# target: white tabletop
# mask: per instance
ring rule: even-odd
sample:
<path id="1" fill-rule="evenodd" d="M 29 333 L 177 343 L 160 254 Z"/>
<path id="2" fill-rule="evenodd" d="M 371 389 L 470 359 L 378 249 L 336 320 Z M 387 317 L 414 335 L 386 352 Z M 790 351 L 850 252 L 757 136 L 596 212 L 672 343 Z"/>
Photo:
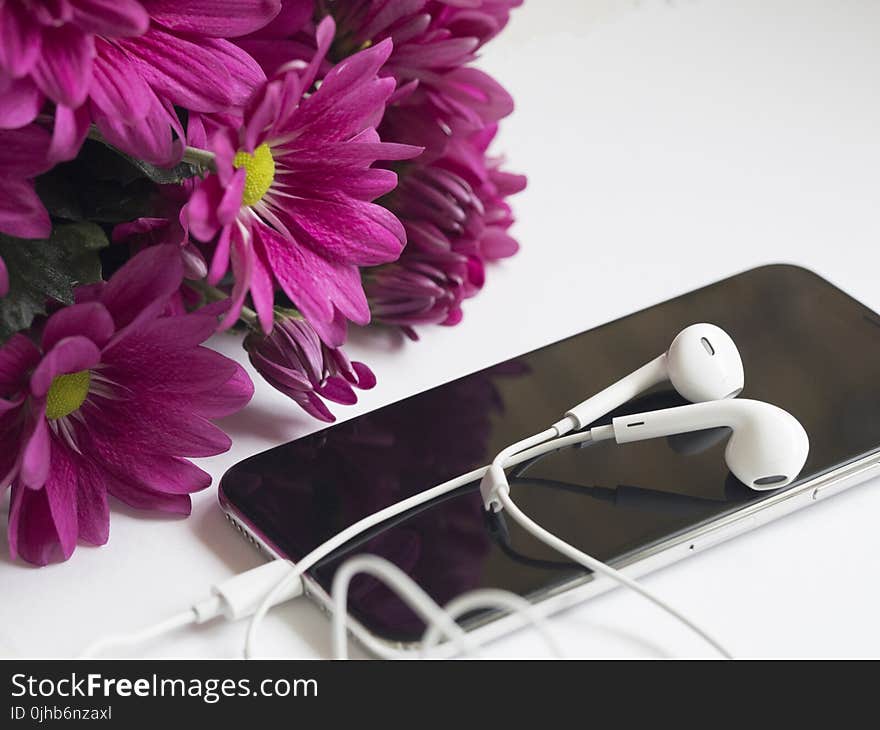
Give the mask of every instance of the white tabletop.
<path id="1" fill-rule="evenodd" d="M 516 200 L 521 255 L 492 268 L 483 294 L 466 304 L 464 321 L 455 328 L 423 328 L 417 345 L 376 333 L 355 333 L 348 352 L 373 366 L 380 383 L 353 408 L 336 410 L 343 419 L 761 263 L 786 260 L 812 268 L 874 308 L 880 308 L 877 267 L 880 262 L 880 3 L 854 0 L 648 1 L 528 0 L 508 28 L 486 51 L 482 63 L 513 92 L 518 109 L 504 125 L 501 143 L 513 167 L 530 175 L 530 188 Z M 880 547 L 880 494 L 876 480 L 647 577 L 646 584 L 722 638 L 737 656 L 880 656 L 880 583 L 874 579 Z M 114 507 L 110 543 L 102 548 L 79 547 L 71 561 L 41 569 L 10 562 L 3 534 L 0 552 L 0 655 L 71 656 L 98 635 L 140 627 L 177 612 L 205 593 L 209 584 L 260 563 L 260 558 L 225 522 L 212 487 L 195 497 L 191 519 L 165 518 Z M 707 654 L 701 643 L 638 597 L 619 590 L 558 616 L 551 624 L 571 656 L 690 656 Z M 314 430 L 319 425 L 258 379 L 255 399 L 244 412 L 222 423 L 236 443 L 230 453 L 202 462 L 216 480 L 238 460 Z M 273 611 L 263 631 L 265 654 L 299 658 L 329 657 L 329 623 L 307 600 Z M 140 651 L 145 656 L 238 657 L 244 625 L 220 624 L 185 630 Z M 492 644 L 485 653 L 501 657 L 545 655 L 542 641 L 524 630 Z M 214 339 L 218 349 L 241 359 L 240 345 L 231 336 Z"/>

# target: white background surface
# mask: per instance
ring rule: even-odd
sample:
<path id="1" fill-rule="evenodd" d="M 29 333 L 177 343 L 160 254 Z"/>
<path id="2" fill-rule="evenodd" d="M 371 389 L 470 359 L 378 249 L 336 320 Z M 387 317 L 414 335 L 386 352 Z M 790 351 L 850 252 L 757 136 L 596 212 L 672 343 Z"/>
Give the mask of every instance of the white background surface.
<path id="1" fill-rule="evenodd" d="M 880 3 L 837 0 L 651 2 L 571 0 L 528 0 L 504 34 L 487 49 L 482 64 L 502 81 L 517 99 L 517 112 L 504 124 L 501 142 L 514 168 L 530 175 L 530 188 L 516 200 L 522 254 L 492 269 L 484 293 L 467 303 L 465 320 L 458 328 L 422 328 L 422 343 L 412 344 L 384 335 L 357 333 L 349 353 L 373 366 L 380 384 L 354 408 L 336 410 L 343 419 L 763 262 L 790 261 L 811 267 L 877 310 L 880 225 Z M 715 633 L 739 656 L 880 656 L 878 580 L 880 492 L 876 480 L 646 578 L 652 588 Z M 210 583 L 259 564 L 258 555 L 224 522 L 213 488 L 195 496 L 193 516 L 186 520 L 151 516 L 115 507 L 108 547 L 80 547 L 70 562 L 41 569 L 11 563 L 0 534 L 0 651 L 29 656 L 70 656 L 98 635 L 140 627 L 177 612 L 202 595 Z M 708 653 L 698 641 L 637 597 L 618 590 L 552 620 L 570 656 L 696 656 Z M 240 459 L 316 429 L 317 424 L 258 379 L 256 397 L 245 412 L 222 423 L 236 443 L 231 452 L 203 462 L 216 479 Z M 266 654 L 292 657 L 329 657 L 329 623 L 310 603 L 301 601 L 272 612 L 262 634 Z M 186 630 L 143 650 L 145 656 L 238 656 L 245 626 L 220 624 Z M 504 657 L 545 655 L 539 638 L 522 631 L 489 646 L 486 654 Z M 217 347 L 239 358 L 242 354 L 233 338 L 220 338 Z"/>

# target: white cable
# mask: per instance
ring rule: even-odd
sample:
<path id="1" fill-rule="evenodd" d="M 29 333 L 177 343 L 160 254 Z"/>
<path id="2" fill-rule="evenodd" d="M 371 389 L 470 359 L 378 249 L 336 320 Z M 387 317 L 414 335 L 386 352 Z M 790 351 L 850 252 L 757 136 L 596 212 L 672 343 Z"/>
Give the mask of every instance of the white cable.
<path id="1" fill-rule="evenodd" d="M 496 455 L 481 482 L 481 491 L 486 509 L 490 509 L 497 512 L 501 507 L 494 495 L 499 486 L 506 483 L 504 469 L 511 457 L 529 448 L 537 446 L 562 435 L 561 429 L 554 426 L 542 432 L 526 438 L 512 444 L 503 449 Z"/>
<path id="2" fill-rule="evenodd" d="M 519 525 L 547 545 L 574 561 L 589 569 L 612 579 L 642 596 L 675 618 L 708 643 L 725 658 L 733 658 L 724 646 L 699 626 L 634 580 L 620 571 L 579 550 L 537 524 L 520 510 L 510 497 L 508 489 L 498 489 L 497 494 L 505 509 Z"/>
<path id="3" fill-rule="evenodd" d="M 81 658 L 92 657 L 106 652 L 110 649 L 138 644 L 161 636 L 189 624 L 201 624 L 221 615 L 230 620 L 236 620 L 251 615 L 261 600 L 290 570 L 291 564 L 284 560 L 275 560 L 239 574 L 212 586 L 210 596 L 190 606 L 188 610 L 137 632 L 106 637 L 92 643 L 80 654 Z M 278 602 L 289 600 L 302 594 L 302 584 L 287 582 Z"/>
<path id="4" fill-rule="evenodd" d="M 481 491 L 486 508 L 496 510 L 507 509 L 522 527 L 549 546 L 588 569 L 610 578 L 641 595 L 672 616 L 698 635 L 726 658 L 732 658 L 730 654 L 718 641 L 692 621 L 638 583 L 621 572 L 570 545 L 531 520 L 515 505 L 510 497 L 510 488 L 504 468 L 515 463 L 510 457 L 525 448 L 537 444 L 546 444 L 553 434 L 567 432 L 577 423 L 564 419 L 547 430 L 512 445 L 499 452 L 481 483 Z M 605 414 L 598 412 L 605 409 L 599 405 L 589 406 L 593 402 L 599 403 L 595 396 L 581 405 L 583 422 L 590 422 Z M 609 439 L 614 437 L 613 425 L 595 427 L 587 432 L 593 441 Z"/>
<path id="5" fill-rule="evenodd" d="M 562 656 L 561 648 L 547 629 L 542 618 L 529 601 L 518 595 L 498 589 L 481 589 L 468 592 L 458 597 L 442 608 L 407 574 L 386 559 L 373 555 L 361 555 L 346 560 L 335 573 L 331 591 L 333 603 L 332 634 L 334 658 L 348 659 L 347 620 L 347 606 L 350 583 L 357 574 L 366 573 L 381 581 L 398 595 L 427 625 L 421 644 L 421 656 L 426 656 L 442 636 L 454 642 L 462 656 L 470 656 L 475 648 L 471 636 L 456 623 L 456 618 L 470 611 L 486 608 L 494 608 L 520 615 L 539 632 L 554 656 Z"/>
<path id="6" fill-rule="evenodd" d="M 111 647 L 141 643 L 194 623 L 201 623 L 222 614 L 231 619 L 243 618 L 252 614 L 245 644 L 245 657 L 254 657 L 259 627 L 269 609 L 276 604 L 301 594 L 303 589 L 301 577 L 307 570 L 355 537 L 369 529 L 420 505 L 482 478 L 491 467 L 481 467 L 397 503 L 364 518 L 345 529 L 310 552 L 294 565 L 284 560 L 277 560 L 241 574 L 214 588 L 215 595 L 193 606 L 189 610 L 136 633 L 105 638 L 91 644 L 81 656 L 93 656 Z M 623 573 L 578 550 L 530 520 L 511 500 L 505 476 L 504 481 L 494 487 L 493 494 L 517 522 L 536 537 L 584 567 L 606 576 L 635 591 L 676 618 L 710 644 L 725 657 L 731 657 L 722 645 L 691 621 Z M 554 438 L 558 424 L 553 428 L 522 441 L 505 450 L 510 456 L 502 462 L 504 467 L 516 465 L 555 450 L 592 440 L 596 441 L 611 438 L 614 432 L 609 425 Z M 436 622 L 445 627 L 447 636 L 453 640 L 461 629 L 450 616 L 434 604 L 441 614 L 433 614 L 428 628 Z M 516 449 L 525 449 L 515 453 L 510 453 Z"/>
<path id="7" fill-rule="evenodd" d="M 258 627 L 269 608 L 302 594 L 303 586 L 299 577 L 317 562 L 366 530 L 413 508 L 481 478 L 488 467 L 483 467 L 404 500 L 359 521 L 316 548 L 295 565 L 286 560 L 274 560 L 214 585 L 211 596 L 193 605 L 186 611 L 136 632 L 103 637 L 89 645 L 79 656 L 84 658 L 106 653 L 109 649 L 138 644 L 158 637 L 189 624 L 200 624 L 221 615 L 232 621 L 254 615 L 249 627 L 245 656 L 253 656 Z M 529 450 L 511 459 L 511 464 L 517 464 L 536 456 L 590 439 L 589 433 L 577 433 Z"/>
<path id="8" fill-rule="evenodd" d="M 509 612 L 523 617 L 527 625 L 531 625 L 542 637 L 550 652 L 558 658 L 563 658 L 563 651 L 548 627 L 544 618 L 532 603 L 518 594 L 498 589 L 477 589 L 461 595 L 449 602 L 443 609 L 450 618 L 455 619 L 468 612 L 485 608 L 493 608 Z M 421 647 L 422 656 L 426 656 L 436 644 L 440 637 L 440 627 L 432 623 L 423 636 Z"/>
<path id="9" fill-rule="evenodd" d="M 445 611 L 409 576 L 388 560 L 374 555 L 360 555 L 345 561 L 335 573 L 332 585 L 332 596 L 334 607 L 332 621 L 333 650 L 335 659 L 348 659 L 347 628 L 346 624 L 348 591 L 351 580 L 358 574 L 366 573 L 386 584 L 416 613 L 430 626 L 456 643 L 461 653 L 469 655 L 474 647 L 470 638 L 449 613 Z"/>
<path id="10" fill-rule="evenodd" d="M 317 547 L 293 565 L 265 596 L 253 614 L 246 635 L 244 655 L 248 659 L 256 656 L 257 639 L 260 626 L 270 608 L 278 603 L 291 585 L 301 584 L 301 576 L 318 562 L 365 531 L 394 517 L 482 478 L 489 467 L 481 467 L 403 500 L 368 516 L 351 525 Z M 513 466 L 552 451 L 599 438 L 608 437 L 594 428 L 593 432 L 580 432 L 557 438 L 525 450 L 510 458 L 507 466 Z"/>
<path id="11" fill-rule="evenodd" d="M 196 610 L 190 609 L 137 632 L 124 635 L 115 635 L 106 637 L 93 642 L 77 658 L 90 658 L 98 656 L 109 649 L 140 644 L 172 632 L 182 627 L 197 623 Z"/>

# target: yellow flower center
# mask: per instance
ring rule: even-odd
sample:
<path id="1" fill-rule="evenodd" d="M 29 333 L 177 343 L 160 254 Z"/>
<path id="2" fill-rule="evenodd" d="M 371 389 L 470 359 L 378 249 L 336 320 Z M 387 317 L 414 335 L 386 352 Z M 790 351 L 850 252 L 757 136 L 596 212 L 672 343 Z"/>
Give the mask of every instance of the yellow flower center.
<path id="1" fill-rule="evenodd" d="M 54 420 L 67 416 L 80 408 L 88 395 L 90 383 L 90 373 L 87 369 L 74 373 L 56 376 L 52 382 L 47 395 L 46 414 L 47 418 Z"/>
<path id="2" fill-rule="evenodd" d="M 236 168 L 246 168 L 246 177 L 242 200 L 244 205 L 250 206 L 259 202 L 273 183 L 275 171 L 275 164 L 268 144 L 264 143 L 255 148 L 253 155 L 242 150 L 235 155 L 233 163 Z"/>

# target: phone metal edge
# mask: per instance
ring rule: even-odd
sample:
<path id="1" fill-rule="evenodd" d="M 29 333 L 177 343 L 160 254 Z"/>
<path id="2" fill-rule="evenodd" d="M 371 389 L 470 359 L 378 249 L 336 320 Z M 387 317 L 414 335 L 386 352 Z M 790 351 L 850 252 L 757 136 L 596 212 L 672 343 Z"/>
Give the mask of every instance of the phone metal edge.
<path id="1" fill-rule="evenodd" d="M 791 488 L 689 530 L 633 552 L 611 564 L 633 578 L 638 578 L 678 562 L 690 556 L 827 498 L 880 475 L 880 449 Z M 532 596 L 537 613 L 542 617 L 560 612 L 617 587 L 616 583 L 610 579 L 588 574 L 551 588 L 541 595 Z M 419 642 L 404 643 L 383 638 L 373 633 L 349 615 L 346 622 L 350 633 L 371 655 L 386 659 L 411 658 L 419 653 Z M 219 493 L 220 505 L 232 525 L 237 529 L 269 559 L 285 559 L 276 547 L 225 498 L 221 489 Z M 523 623 L 517 616 L 509 614 L 490 619 L 470 630 L 473 635 L 484 641 L 495 640 L 516 630 Z M 322 587 L 306 574 L 303 578 L 304 592 L 324 612 L 331 616 L 332 600 Z M 445 642 L 436 646 L 434 656 L 452 656 L 457 651 L 452 643 Z"/>

